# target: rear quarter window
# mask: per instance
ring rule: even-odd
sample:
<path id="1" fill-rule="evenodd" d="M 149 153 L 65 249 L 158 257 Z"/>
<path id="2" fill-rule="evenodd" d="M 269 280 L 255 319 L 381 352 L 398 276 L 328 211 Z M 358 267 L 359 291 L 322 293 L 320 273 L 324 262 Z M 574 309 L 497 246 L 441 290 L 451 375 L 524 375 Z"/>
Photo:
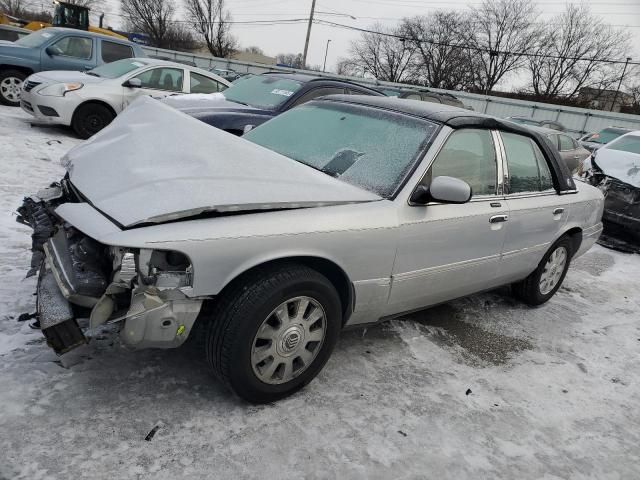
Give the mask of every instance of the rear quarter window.
<path id="1" fill-rule="evenodd" d="M 106 41 L 102 41 L 102 52 L 101 56 L 104 63 L 110 63 L 115 61 L 134 57 L 133 50 L 130 46 L 125 45 L 113 42 Z"/>

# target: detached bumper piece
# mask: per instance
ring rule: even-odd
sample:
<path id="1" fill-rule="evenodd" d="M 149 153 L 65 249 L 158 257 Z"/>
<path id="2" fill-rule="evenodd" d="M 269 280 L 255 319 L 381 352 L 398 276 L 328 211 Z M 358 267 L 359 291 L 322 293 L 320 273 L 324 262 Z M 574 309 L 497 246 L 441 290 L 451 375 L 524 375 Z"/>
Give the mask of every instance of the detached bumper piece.
<path id="1" fill-rule="evenodd" d="M 87 342 L 74 316 L 71 305 L 62 294 L 50 269 L 43 264 L 40 273 L 37 290 L 37 312 L 42 331 L 47 341 L 48 346 L 52 348 L 56 354 L 63 354 Z"/>

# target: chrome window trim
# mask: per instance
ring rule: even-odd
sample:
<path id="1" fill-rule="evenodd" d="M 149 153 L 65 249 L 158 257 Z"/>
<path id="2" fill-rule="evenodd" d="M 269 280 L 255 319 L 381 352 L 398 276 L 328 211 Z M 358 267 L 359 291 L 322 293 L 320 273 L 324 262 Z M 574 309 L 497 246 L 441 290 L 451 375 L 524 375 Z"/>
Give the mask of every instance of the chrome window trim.
<path id="1" fill-rule="evenodd" d="M 418 181 L 411 191 L 407 199 L 407 204 L 412 207 L 421 206 L 449 205 L 436 202 L 430 202 L 426 204 L 416 204 L 411 202 L 411 198 L 416 188 L 421 185 L 431 168 L 434 162 L 436 161 L 442 150 L 447 143 L 451 135 L 456 132 L 466 130 L 486 130 L 477 128 L 464 128 L 460 129 L 452 129 L 445 137 L 423 172 L 420 176 Z M 502 196 L 503 184 L 501 180 L 502 168 L 500 155 L 498 151 L 494 130 L 488 130 L 493 142 L 496 166 L 496 192 L 492 194 L 474 195 L 469 202 L 485 201 L 490 200 L 494 200 L 498 197 Z"/>
<path id="2" fill-rule="evenodd" d="M 541 191 L 527 192 L 521 192 L 509 193 L 508 187 L 509 185 L 509 172 L 506 151 L 502 137 L 502 133 L 510 133 L 508 132 L 496 131 L 500 141 L 501 149 L 503 156 L 504 179 L 503 194 L 504 198 L 509 199 L 556 195 L 560 195 L 554 188 Z M 532 139 L 528 137 L 523 137 L 528 139 L 535 147 L 539 149 L 541 154 L 544 159 L 551 174 L 553 175 L 551 167 L 544 153 Z M 563 193 L 576 193 L 577 191 L 565 192 Z M 520 135 L 515 133 L 514 133 L 514 135 Z"/>

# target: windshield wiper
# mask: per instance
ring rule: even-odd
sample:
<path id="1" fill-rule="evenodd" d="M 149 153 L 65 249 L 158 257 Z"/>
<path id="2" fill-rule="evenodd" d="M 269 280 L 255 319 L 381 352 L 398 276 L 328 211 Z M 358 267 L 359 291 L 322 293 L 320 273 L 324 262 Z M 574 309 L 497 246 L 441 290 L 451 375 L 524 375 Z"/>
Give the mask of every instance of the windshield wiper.
<path id="1" fill-rule="evenodd" d="M 245 106 L 249 106 L 249 104 L 236 100 L 232 99 L 229 99 L 225 97 L 225 99 L 234 103 L 237 103 Z"/>
<path id="2" fill-rule="evenodd" d="M 100 75 L 96 73 L 91 71 L 86 71 L 88 72 L 83 72 L 86 74 L 92 76 L 99 77 L 100 79 Z"/>

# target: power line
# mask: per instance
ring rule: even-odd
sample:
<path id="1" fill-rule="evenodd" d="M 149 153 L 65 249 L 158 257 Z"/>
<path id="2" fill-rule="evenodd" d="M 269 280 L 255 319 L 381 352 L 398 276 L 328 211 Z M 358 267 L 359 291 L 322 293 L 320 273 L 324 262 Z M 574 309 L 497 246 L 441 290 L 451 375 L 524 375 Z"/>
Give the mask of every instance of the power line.
<path id="1" fill-rule="evenodd" d="M 493 55 L 514 55 L 526 57 L 541 58 L 548 58 L 564 60 L 585 61 L 616 64 L 640 65 L 640 62 L 630 62 L 626 60 L 598 59 L 583 57 L 570 57 L 558 55 L 553 55 L 497 50 L 452 44 L 443 42 L 437 42 L 413 38 L 407 36 L 361 28 L 320 19 L 313 22 L 315 23 L 336 28 L 341 28 L 366 33 L 396 38 L 403 42 L 408 41 L 431 44 L 432 45 L 476 51 Z"/>

